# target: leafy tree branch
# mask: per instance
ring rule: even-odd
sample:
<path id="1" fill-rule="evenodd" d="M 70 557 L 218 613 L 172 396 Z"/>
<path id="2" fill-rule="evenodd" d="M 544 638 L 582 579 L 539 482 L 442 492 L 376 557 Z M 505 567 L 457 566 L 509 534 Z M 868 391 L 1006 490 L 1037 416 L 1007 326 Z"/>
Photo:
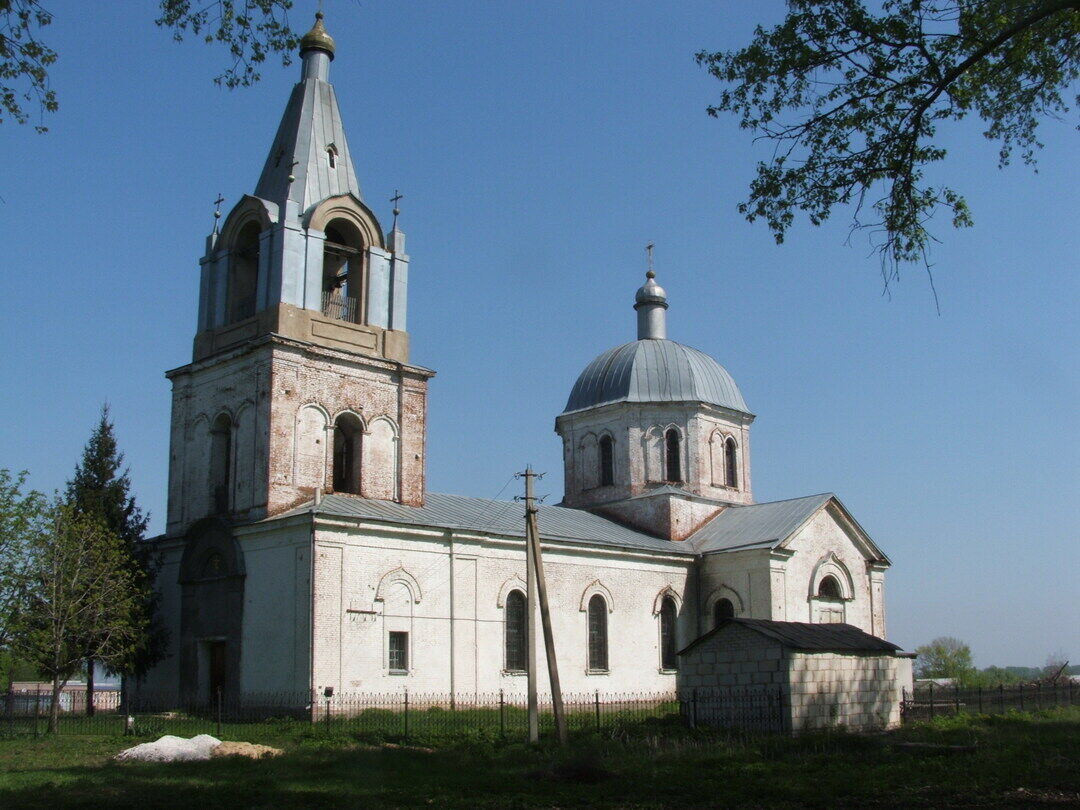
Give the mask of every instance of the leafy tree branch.
<path id="1" fill-rule="evenodd" d="M 749 46 L 729 52 L 699 52 L 696 60 L 725 85 L 718 103 L 708 108 L 709 114 L 734 113 L 742 127 L 775 144 L 770 160 L 760 162 L 748 196 L 738 209 L 751 221 L 763 218 L 779 244 L 800 211 L 816 226 L 826 221 L 837 206 L 853 206 L 852 231 L 867 229 L 879 256 L 886 290 L 905 263 L 918 262 L 930 268 L 927 250 L 935 240 L 927 226 L 937 211 L 946 210 L 954 227 L 969 227 L 973 221 L 965 198 L 956 189 L 926 180 L 926 170 L 947 156 L 937 139 L 939 125 L 975 114 L 985 123 L 984 136 L 999 143 L 999 166 L 1006 166 L 1017 151 L 1026 164 L 1034 164 L 1041 120 L 1062 117 L 1071 110 L 1064 94 L 1080 75 L 1080 0 L 885 0 L 875 15 L 862 0 L 789 0 L 785 21 L 770 29 L 758 27 Z"/>

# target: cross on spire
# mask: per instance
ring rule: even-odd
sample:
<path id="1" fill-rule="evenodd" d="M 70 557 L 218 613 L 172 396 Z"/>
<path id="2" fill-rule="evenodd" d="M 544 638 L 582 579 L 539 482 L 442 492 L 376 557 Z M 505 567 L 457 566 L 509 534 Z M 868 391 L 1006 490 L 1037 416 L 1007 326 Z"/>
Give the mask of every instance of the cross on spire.
<path id="1" fill-rule="evenodd" d="M 390 200 L 394 205 L 393 212 L 393 221 L 392 230 L 396 229 L 397 225 L 397 219 L 400 213 L 398 202 L 405 197 L 395 188 L 395 195 Z"/>
<path id="2" fill-rule="evenodd" d="M 647 260 L 647 278 L 651 279 L 655 277 L 653 262 L 653 252 L 655 246 L 653 242 L 649 242 L 646 246 Z"/>
<path id="3" fill-rule="evenodd" d="M 215 208 L 214 215 L 214 222 L 213 233 L 217 235 L 219 222 L 221 214 L 220 206 L 224 199 L 220 192 L 217 198 L 214 202 Z"/>

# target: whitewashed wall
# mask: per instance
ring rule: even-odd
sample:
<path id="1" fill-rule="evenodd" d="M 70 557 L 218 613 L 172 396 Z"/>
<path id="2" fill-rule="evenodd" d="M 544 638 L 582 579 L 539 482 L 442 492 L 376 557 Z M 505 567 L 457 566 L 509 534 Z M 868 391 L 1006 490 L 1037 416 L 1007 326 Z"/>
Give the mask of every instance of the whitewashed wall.
<path id="1" fill-rule="evenodd" d="M 525 677 L 504 671 L 504 598 L 511 588 L 525 589 L 524 541 L 370 526 L 360 531 L 343 525 L 318 530 L 316 551 L 315 688 L 333 687 L 338 691 L 478 692 L 524 692 Z M 673 591 L 680 608 L 679 645 L 690 643 L 696 630 L 686 599 L 689 559 L 545 545 L 544 558 L 559 667 L 564 692 L 673 691 L 676 675 L 660 670 L 658 596 Z M 603 593 L 608 602 L 609 670 L 605 673 L 589 673 L 586 666 L 587 614 L 582 608 L 593 591 Z M 389 673 L 386 660 L 389 631 L 406 629 L 410 634 L 410 672 L 406 675 Z M 539 654 L 541 671 L 547 673 L 543 654 Z"/>

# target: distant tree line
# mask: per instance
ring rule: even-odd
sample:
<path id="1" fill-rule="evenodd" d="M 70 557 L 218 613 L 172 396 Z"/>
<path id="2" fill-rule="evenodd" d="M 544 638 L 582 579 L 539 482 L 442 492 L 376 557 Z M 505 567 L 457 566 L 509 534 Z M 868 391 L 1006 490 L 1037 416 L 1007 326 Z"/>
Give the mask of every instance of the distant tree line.
<path id="1" fill-rule="evenodd" d="M 950 679 L 962 687 L 985 687 L 1036 682 L 1051 682 L 1068 675 L 1080 675 L 1080 665 L 1070 665 L 1064 653 L 1060 652 L 1050 653 L 1043 667 L 1002 666 L 990 666 L 980 670 L 974 666 L 970 647 L 960 639 L 946 636 L 939 637 L 928 643 L 917 648 L 916 677 L 930 679 Z"/>
<path id="2" fill-rule="evenodd" d="M 125 677 L 140 676 L 163 656 L 167 637 L 158 615 L 158 598 L 153 586 L 158 567 L 157 559 L 145 538 L 148 516 L 137 506 L 106 405 L 64 493 L 50 497 L 26 488 L 27 474 L 0 469 L 0 659 L 8 690 L 16 678 L 47 678 L 51 684 L 49 729 L 56 730 L 62 690 L 74 676 L 86 677 L 86 712 L 93 713 L 94 677 L 98 667 Z"/>

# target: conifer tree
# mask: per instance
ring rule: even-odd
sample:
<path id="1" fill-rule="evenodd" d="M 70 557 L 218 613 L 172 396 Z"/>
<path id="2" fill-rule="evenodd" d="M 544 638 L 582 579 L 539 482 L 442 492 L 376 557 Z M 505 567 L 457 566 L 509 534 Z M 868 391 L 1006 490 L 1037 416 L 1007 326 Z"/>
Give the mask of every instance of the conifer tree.
<path id="1" fill-rule="evenodd" d="M 134 621 L 143 630 L 125 658 L 119 660 L 122 675 L 140 676 L 163 656 L 166 634 L 158 615 L 159 596 L 152 586 L 160 563 L 144 536 L 150 517 L 138 507 L 132 494 L 129 470 L 123 466 L 124 455 L 119 451 L 107 403 L 102 408 L 99 420 L 85 448 L 72 480 L 68 482 L 65 500 L 75 513 L 92 517 L 120 539 L 124 565 L 131 574 L 131 581 L 138 593 Z M 85 661 L 87 672 L 86 712 L 93 714 L 94 658 L 88 655 Z M 83 643 L 87 650 L 96 649 L 96 639 L 86 639 Z"/>

